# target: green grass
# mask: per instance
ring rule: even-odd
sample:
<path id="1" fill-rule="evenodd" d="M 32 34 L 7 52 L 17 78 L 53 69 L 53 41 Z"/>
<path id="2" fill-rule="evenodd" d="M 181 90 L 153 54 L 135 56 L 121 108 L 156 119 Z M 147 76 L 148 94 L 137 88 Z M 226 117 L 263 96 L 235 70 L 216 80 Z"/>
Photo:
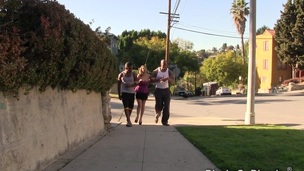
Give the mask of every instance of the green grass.
<path id="1" fill-rule="evenodd" d="M 178 131 L 204 154 L 220 169 L 224 171 L 228 170 L 237 170 L 241 169 L 245 171 L 253 169 L 259 169 L 262 171 L 275 171 L 275 169 L 284 170 L 288 167 L 292 167 L 294 171 L 304 171 L 304 130 L 300 130 L 290 129 L 284 126 L 266 125 L 259 125 L 255 126 L 189 126 L 177 127 Z"/>

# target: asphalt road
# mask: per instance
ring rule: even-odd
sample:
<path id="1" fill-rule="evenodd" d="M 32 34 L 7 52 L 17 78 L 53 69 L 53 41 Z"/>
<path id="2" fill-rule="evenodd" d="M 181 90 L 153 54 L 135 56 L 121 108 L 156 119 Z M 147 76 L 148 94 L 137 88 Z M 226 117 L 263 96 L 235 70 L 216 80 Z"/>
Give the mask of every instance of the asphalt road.
<path id="1" fill-rule="evenodd" d="M 182 98 L 184 97 L 172 97 L 169 123 L 174 126 L 183 125 L 243 125 L 247 106 L 247 97 L 243 95 L 233 95 L 229 96 L 198 97 Z M 290 92 L 274 94 L 259 94 L 255 96 L 254 110 L 255 116 L 255 124 L 273 124 L 284 125 L 295 128 L 304 129 L 304 114 L 303 110 L 304 98 L 304 91 L 298 91 L 296 92 Z M 112 98 L 111 101 L 112 122 L 120 122 L 125 123 L 125 117 L 123 114 L 123 108 L 120 99 Z M 150 96 L 146 104 L 146 108 L 143 120 L 143 124 L 150 125 L 155 125 L 154 120 L 154 97 Z M 136 109 L 137 105 L 135 101 L 135 106 L 131 117 L 134 122 L 136 114 Z"/>

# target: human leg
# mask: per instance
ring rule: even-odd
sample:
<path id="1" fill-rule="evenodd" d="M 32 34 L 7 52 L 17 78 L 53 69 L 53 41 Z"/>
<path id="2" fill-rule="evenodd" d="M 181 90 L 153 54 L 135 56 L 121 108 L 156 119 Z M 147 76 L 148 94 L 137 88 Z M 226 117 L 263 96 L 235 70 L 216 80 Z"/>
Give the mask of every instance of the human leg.
<path id="1" fill-rule="evenodd" d="M 155 101 L 155 113 L 156 111 L 155 118 L 155 123 L 158 123 L 158 119 L 161 114 L 161 113 L 163 106 L 162 94 L 161 89 L 156 88 L 154 93 Z"/>
<path id="2" fill-rule="evenodd" d="M 142 118 L 145 110 L 145 106 L 146 100 L 142 100 L 141 110 L 140 115 L 139 123 L 141 126 L 142 122 Z"/>
<path id="3" fill-rule="evenodd" d="M 134 94 L 128 93 L 122 93 L 122 99 L 124 107 L 124 108 L 127 124 L 125 125 L 129 127 L 132 126 L 131 118 L 130 120 L 131 115 L 134 105 Z"/>
<path id="4" fill-rule="evenodd" d="M 136 101 L 137 99 L 137 105 L 138 103 L 137 108 L 137 113 L 135 121 L 136 124 L 138 121 L 139 116 L 141 112 L 142 104 L 142 100 L 137 98 Z"/>
<path id="5" fill-rule="evenodd" d="M 169 89 L 165 89 L 167 90 L 163 92 L 164 94 L 163 99 L 164 105 L 162 117 L 162 124 L 166 126 L 168 126 L 168 122 L 170 115 L 170 106 L 171 94 Z"/>

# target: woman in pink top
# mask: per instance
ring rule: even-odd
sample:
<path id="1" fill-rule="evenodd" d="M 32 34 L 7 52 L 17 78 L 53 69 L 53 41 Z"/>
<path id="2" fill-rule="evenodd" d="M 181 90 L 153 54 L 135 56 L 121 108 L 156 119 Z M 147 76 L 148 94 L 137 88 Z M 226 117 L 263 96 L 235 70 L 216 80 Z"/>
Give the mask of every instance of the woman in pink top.
<path id="1" fill-rule="evenodd" d="M 150 80 L 150 76 L 147 72 L 145 65 L 142 65 L 138 70 L 137 78 L 138 82 L 137 86 L 135 88 L 136 95 L 136 99 L 138 104 L 137 109 L 137 115 L 135 121 L 136 124 L 138 122 L 140 126 L 142 124 L 142 120 L 143 114 L 145 110 L 145 105 L 147 98 L 148 100 L 149 91 L 148 87 Z"/>

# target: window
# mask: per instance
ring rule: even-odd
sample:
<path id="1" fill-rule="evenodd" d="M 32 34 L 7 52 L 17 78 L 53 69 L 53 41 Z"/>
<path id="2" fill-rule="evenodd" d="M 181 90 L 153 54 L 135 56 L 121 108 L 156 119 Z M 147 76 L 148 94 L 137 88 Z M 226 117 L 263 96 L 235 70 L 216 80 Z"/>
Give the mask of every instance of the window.
<path id="1" fill-rule="evenodd" d="M 269 41 L 264 41 L 263 44 L 263 50 L 265 51 L 269 51 Z"/>
<path id="2" fill-rule="evenodd" d="M 269 63 L 267 59 L 264 59 L 263 62 L 263 69 L 268 70 L 269 68 L 268 64 L 269 66 L 268 62 Z"/>
<path id="3" fill-rule="evenodd" d="M 284 63 L 279 60 L 277 62 L 277 69 L 286 69 L 287 68 L 285 63 Z"/>

